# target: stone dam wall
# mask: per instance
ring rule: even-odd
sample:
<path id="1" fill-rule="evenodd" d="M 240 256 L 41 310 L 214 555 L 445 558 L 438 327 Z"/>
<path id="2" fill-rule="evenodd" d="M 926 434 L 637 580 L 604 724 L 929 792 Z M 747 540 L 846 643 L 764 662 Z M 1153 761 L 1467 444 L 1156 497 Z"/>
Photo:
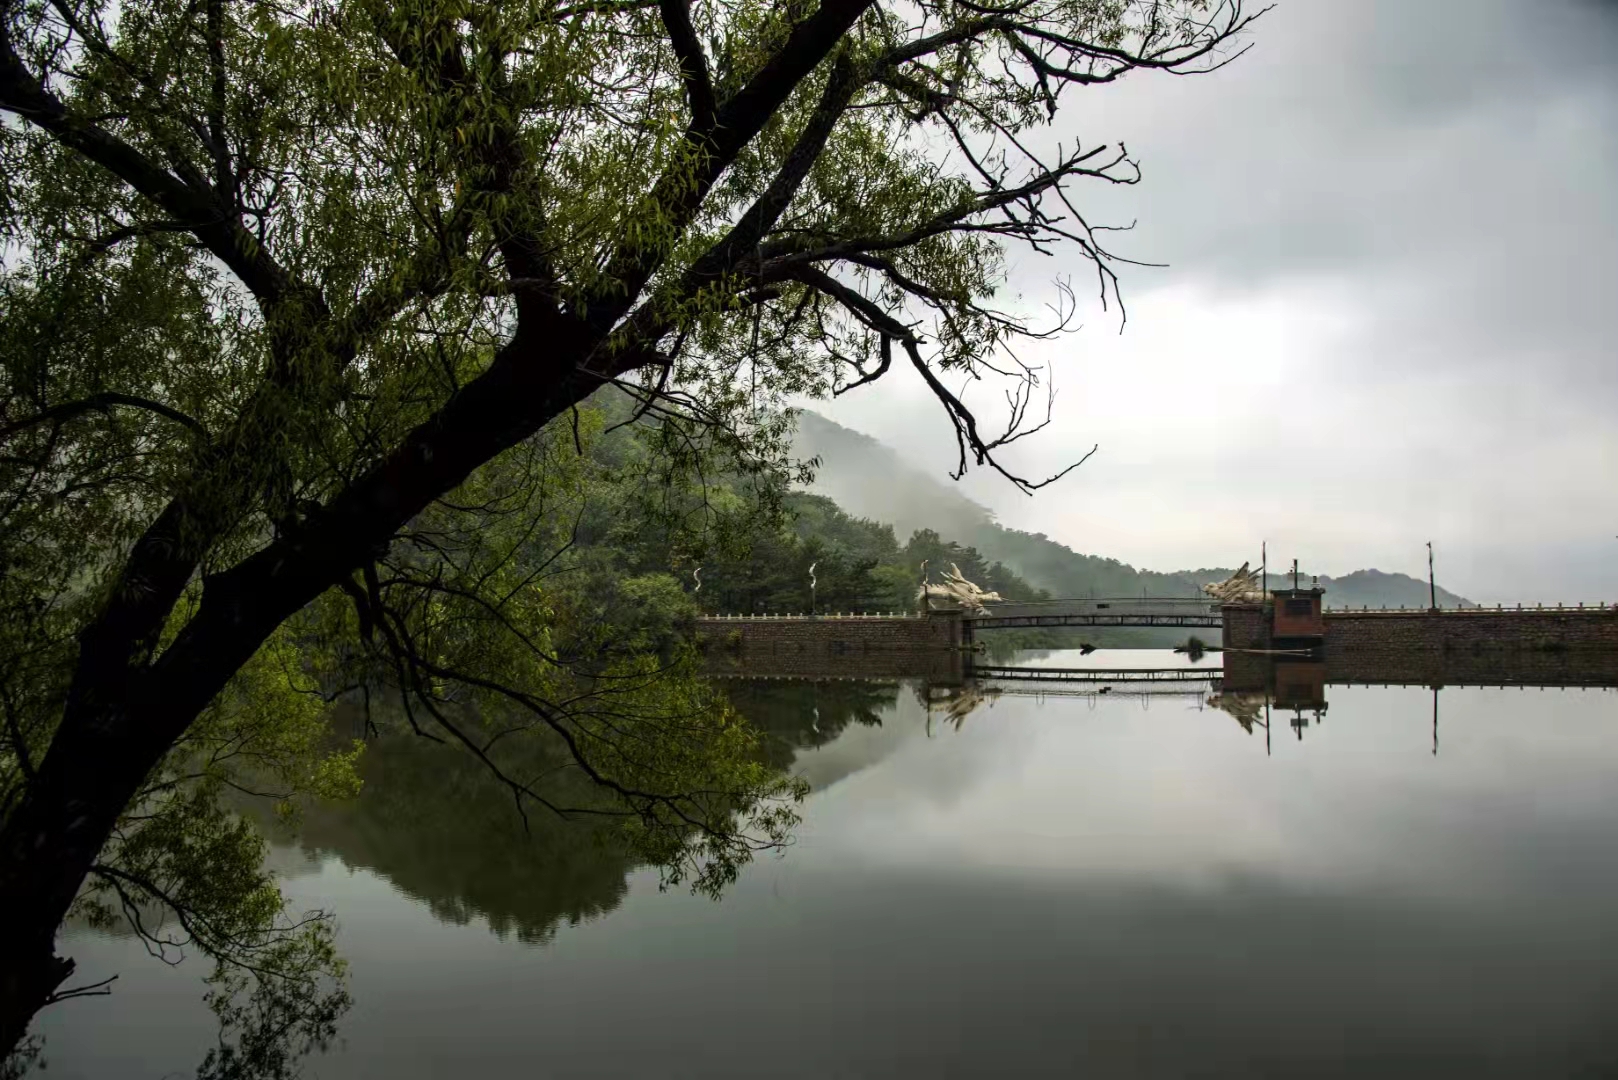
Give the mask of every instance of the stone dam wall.
<path id="1" fill-rule="evenodd" d="M 1221 643 L 1224 648 L 1255 649 L 1268 648 L 1270 640 L 1266 610 L 1258 605 L 1225 605 L 1222 609 L 1223 625 L 1221 635 Z"/>
<path id="2" fill-rule="evenodd" d="M 1326 612 L 1324 644 L 1326 659 L 1353 657 L 1360 661 L 1391 661 L 1420 654 L 1429 656 L 1516 659 L 1529 654 L 1618 654 L 1618 609 L 1579 609 L 1509 610 L 1464 609 L 1451 611 L 1369 612 Z"/>
<path id="3" fill-rule="evenodd" d="M 1618 608 L 1469 609 L 1373 611 L 1327 610 L 1324 614 L 1324 655 L 1328 663 L 1428 663 L 1435 658 L 1471 657 L 1481 660 L 1517 660 L 1530 654 L 1567 654 L 1618 655 Z M 1233 605 L 1223 608 L 1225 648 L 1269 648 L 1270 640 L 1267 611 L 1257 605 Z"/>
<path id="4" fill-rule="evenodd" d="M 1611 673 L 1618 669 L 1618 608 L 1474 609 L 1324 612 L 1324 645 L 1314 656 L 1326 664 L 1330 682 L 1593 685 L 1612 684 Z M 755 674 L 760 676 L 959 679 L 962 672 L 963 624 L 957 612 L 936 612 L 901 616 L 824 616 L 702 617 L 695 622 L 696 637 L 714 674 Z M 1268 649 L 1271 644 L 1267 609 L 1255 604 L 1223 607 L 1223 639 L 1226 649 Z M 1226 654 L 1227 670 L 1238 663 L 1239 652 Z"/>

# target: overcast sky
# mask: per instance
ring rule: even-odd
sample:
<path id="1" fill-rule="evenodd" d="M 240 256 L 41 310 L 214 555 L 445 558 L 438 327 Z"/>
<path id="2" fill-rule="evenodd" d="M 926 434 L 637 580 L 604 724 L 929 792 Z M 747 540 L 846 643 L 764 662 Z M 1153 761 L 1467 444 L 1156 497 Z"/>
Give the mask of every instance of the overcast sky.
<path id="1" fill-rule="evenodd" d="M 1123 140 L 1146 176 L 1137 188 L 1080 191 L 1080 204 L 1137 229 L 1114 245 L 1123 255 L 1171 265 L 1166 269 L 1122 268 L 1130 321 L 1120 336 L 1116 317 L 1088 310 L 1085 329 L 1035 354 L 1055 370 L 1057 421 L 1012 460 L 1025 471 L 1054 470 L 1098 441 L 1102 449 L 1080 470 L 1029 499 L 988 475 L 969 476 L 964 490 L 1014 527 L 1045 532 L 1077 549 L 1160 570 L 1240 563 L 1268 539 L 1272 568 L 1294 557 L 1317 572 L 1338 574 L 1367 566 L 1425 575 L 1425 541 L 1434 541 L 1440 584 L 1481 601 L 1618 600 L 1618 2 L 1603 0 L 1281 0 L 1254 30 L 1252 52 L 1208 78 L 1137 77 L 1071 97 L 1057 121 L 1062 138 Z M 822 408 L 836 420 L 879 437 L 941 476 L 953 458 L 949 426 L 916 379 L 897 376 Z M 1055 274 L 1084 272 L 1079 261 L 1019 256 L 1011 283 L 1031 308 L 1043 304 Z"/>

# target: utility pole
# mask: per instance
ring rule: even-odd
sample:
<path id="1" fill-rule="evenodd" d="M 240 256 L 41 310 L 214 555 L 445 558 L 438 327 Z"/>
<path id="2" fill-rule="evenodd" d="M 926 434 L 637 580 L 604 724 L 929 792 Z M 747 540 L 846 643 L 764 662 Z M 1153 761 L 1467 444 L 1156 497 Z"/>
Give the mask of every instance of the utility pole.
<path id="1" fill-rule="evenodd" d="M 1267 602 L 1267 540 L 1261 542 L 1261 605 Z"/>
<path id="2" fill-rule="evenodd" d="M 1295 592 L 1299 586 L 1299 575 L 1298 560 L 1294 558 L 1292 568 L 1292 586 Z"/>
<path id="3" fill-rule="evenodd" d="M 1432 542 L 1428 541 L 1426 545 L 1428 550 L 1429 572 L 1430 604 L 1430 610 L 1436 611 L 1438 607 L 1436 600 L 1436 591 L 1433 567 L 1433 549 Z"/>

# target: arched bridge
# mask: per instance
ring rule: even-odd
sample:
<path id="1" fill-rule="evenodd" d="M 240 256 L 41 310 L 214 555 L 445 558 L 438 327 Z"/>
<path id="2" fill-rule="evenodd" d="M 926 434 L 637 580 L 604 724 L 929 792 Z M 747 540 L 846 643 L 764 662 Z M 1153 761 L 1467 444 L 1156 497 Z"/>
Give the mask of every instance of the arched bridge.
<path id="1" fill-rule="evenodd" d="M 962 612 L 963 627 L 970 632 L 981 630 L 1044 627 L 1183 627 L 1222 628 L 1223 620 L 1220 602 L 1206 598 L 1092 598 L 1023 602 L 992 603 L 985 614 Z"/>

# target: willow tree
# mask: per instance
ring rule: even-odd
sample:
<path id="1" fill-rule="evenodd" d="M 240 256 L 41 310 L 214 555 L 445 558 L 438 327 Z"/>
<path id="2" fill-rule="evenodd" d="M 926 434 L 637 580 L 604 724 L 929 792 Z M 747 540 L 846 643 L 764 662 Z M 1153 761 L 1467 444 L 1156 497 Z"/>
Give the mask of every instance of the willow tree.
<path id="1" fill-rule="evenodd" d="M 1230 60 L 1250 19 L 1237 0 L 788 0 L 512 0 L 494 5 L 451 0 L 3 0 L 0 4 L 0 216 L 6 264 L 1 478 L 7 548 L 6 767 L 19 778 L 0 837 L 0 888 L 10 936 L 0 997 L 0 1031 L 11 1045 L 72 967 L 54 954 L 54 934 L 131 800 L 201 718 L 217 710 L 290 618 L 333 595 L 349 601 L 372 648 L 390 624 L 374 567 L 425 512 L 451 517 L 470 506 L 460 490 L 604 385 L 618 384 L 680 432 L 710 431 L 754 456 L 779 450 L 782 396 L 840 393 L 908 368 L 935 394 L 958 434 L 959 462 L 1005 471 L 998 449 L 1040 424 L 1040 377 L 1005 348 L 1017 335 L 1047 331 L 994 304 L 1010 243 L 1091 259 L 1104 300 L 1115 288 L 1111 258 L 1072 198 L 1081 182 L 1132 183 L 1137 173 L 1123 147 L 1056 131 L 1063 94 L 1138 70 L 1201 73 Z M 996 371 L 1015 380 L 1008 424 L 990 429 L 951 387 Z M 546 699 L 510 686 L 521 705 L 544 715 Z M 633 786 L 605 771 L 597 779 L 625 799 Z"/>

